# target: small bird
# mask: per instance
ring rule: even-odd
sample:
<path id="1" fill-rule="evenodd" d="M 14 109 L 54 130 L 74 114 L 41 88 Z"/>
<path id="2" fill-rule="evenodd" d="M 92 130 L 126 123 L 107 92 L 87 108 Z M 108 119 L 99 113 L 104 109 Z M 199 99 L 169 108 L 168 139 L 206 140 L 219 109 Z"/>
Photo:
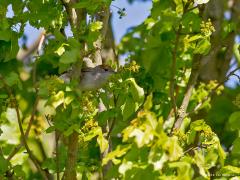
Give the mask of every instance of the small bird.
<path id="1" fill-rule="evenodd" d="M 85 91 L 89 91 L 98 89 L 102 87 L 108 80 L 111 75 L 115 73 L 115 71 L 111 68 L 109 66 L 103 65 L 94 66 L 94 65 L 91 60 L 87 58 L 83 58 L 84 63 L 88 66 L 92 66 L 94 67 L 88 67 L 81 70 L 80 82 L 79 86 L 80 90 Z M 44 29 L 40 34 L 38 38 L 27 50 L 21 49 L 20 49 L 16 58 L 24 61 L 30 58 L 36 51 L 38 54 L 46 38 L 46 32 Z M 63 74 L 59 77 L 67 83 L 69 83 L 71 79 L 72 75 L 72 69 L 67 72 Z"/>
<path id="2" fill-rule="evenodd" d="M 80 82 L 79 86 L 81 90 L 85 91 L 94 90 L 101 88 L 104 84 L 106 84 L 109 79 L 109 77 L 115 73 L 115 71 L 111 68 L 107 66 L 101 65 L 100 65 L 93 68 L 83 68 L 81 72 Z"/>
<path id="3" fill-rule="evenodd" d="M 116 73 L 113 69 L 108 66 L 103 65 L 99 65 L 95 67 L 87 67 L 82 69 L 81 72 L 80 80 L 79 89 L 83 91 L 89 91 L 98 89 L 102 87 L 106 84 L 109 79 L 109 77 L 115 73 Z M 61 75 L 60 78 L 64 80 L 65 82 L 69 83 L 70 81 L 72 72 L 71 71 Z"/>

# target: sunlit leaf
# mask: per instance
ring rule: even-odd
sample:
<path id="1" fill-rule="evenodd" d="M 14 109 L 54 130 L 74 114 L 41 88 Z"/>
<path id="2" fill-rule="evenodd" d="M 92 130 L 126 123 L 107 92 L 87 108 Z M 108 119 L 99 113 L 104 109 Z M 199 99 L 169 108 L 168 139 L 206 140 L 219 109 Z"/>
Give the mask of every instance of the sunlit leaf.
<path id="1" fill-rule="evenodd" d="M 1 174 L 5 173 L 8 169 L 9 164 L 10 165 L 8 161 L 2 156 L 0 156 L 0 172 Z"/>
<path id="2" fill-rule="evenodd" d="M 201 54 L 205 55 L 209 53 L 207 52 L 209 52 L 211 47 L 211 42 L 210 44 L 209 40 L 205 39 L 203 39 L 199 41 L 196 46 L 194 52 L 196 54 Z"/>
<path id="3" fill-rule="evenodd" d="M 240 111 L 239 111 L 232 113 L 230 117 L 229 116 L 229 121 L 230 127 L 234 130 L 239 130 L 240 128 Z"/>
<path id="4" fill-rule="evenodd" d="M 103 23 L 99 21 L 97 21 L 90 24 L 90 30 L 94 32 L 94 31 L 98 31 L 98 30 L 102 29 Z"/>
<path id="5" fill-rule="evenodd" d="M 209 0 L 195 0 L 195 3 L 198 4 L 205 4 L 209 2 Z"/>
<path id="6" fill-rule="evenodd" d="M 138 85 L 137 84 L 134 78 L 130 78 L 125 81 L 129 84 L 129 87 L 130 85 L 129 89 L 134 99 L 134 101 L 141 102 L 143 100 L 144 96 L 144 92 L 143 88 L 142 88 Z"/>
<path id="7" fill-rule="evenodd" d="M 64 64 L 68 64 L 76 62 L 80 56 L 80 52 L 79 49 L 73 49 L 69 51 L 67 51 L 61 56 L 60 61 L 60 62 Z"/>
<path id="8" fill-rule="evenodd" d="M 98 134 L 97 141 L 98 142 L 100 149 L 101 153 L 102 153 L 107 149 L 109 145 L 107 139 L 106 140 L 102 134 L 100 134 L 99 136 Z"/>

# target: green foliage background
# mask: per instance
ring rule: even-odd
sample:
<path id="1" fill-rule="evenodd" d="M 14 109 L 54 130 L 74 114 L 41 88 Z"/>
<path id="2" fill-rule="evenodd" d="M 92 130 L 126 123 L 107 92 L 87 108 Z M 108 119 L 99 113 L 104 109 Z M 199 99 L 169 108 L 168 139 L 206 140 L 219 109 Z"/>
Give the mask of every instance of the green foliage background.
<path id="1" fill-rule="evenodd" d="M 83 0 L 72 4 L 68 6 L 64 5 L 65 1 L 55 0 L 36 1 L 32 0 L 5 0 L 0 2 L 0 142 L 0 179 L 69 179 L 66 172 L 70 171 L 72 179 L 186 179 L 238 179 L 240 175 L 240 102 L 239 87 L 231 88 L 224 87 L 225 81 L 232 76 L 240 77 L 234 72 L 225 75 L 224 81 L 211 81 L 205 82 L 198 78 L 191 84 L 191 75 L 198 72 L 200 65 L 195 66 L 195 59 L 206 57 L 213 51 L 216 43 L 211 39 L 215 31 L 220 31 L 221 39 L 225 39 L 234 32 L 236 36 L 240 21 L 229 20 L 225 19 L 223 25 L 220 29 L 215 29 L 211 19 L 204 16 L 204 8 L 211 2 L 200 0 L 154 0 L 150 15 L 144 22 L 127 33 L 116 48 L 118 55 L 128 55 L 125 66 L 121 67 L 115 62 L 109 64 L 119 72 L 100 90 L 88 92 L 81 92 L 77 87 L 78 79 L 73 79 L 68 85 L 58 77 L 72 67 L 82 67 L 83 58 L 94 53 L 98 50 L 94 44 L 101 36 L 101 31 L 104 26 L 104 22 L 99 21 L 96 14 L 102 10 L 111 7 L 112 0 Z M 42 53 L 34 55 L 30 60 L 21 61 L 16 59 L 19 48 L 18 41 L 24 34 L 24 28 L 27 22 L 35 28 L 44 28 L 50 37 L 44 45 Z M 81 20 L 76 27 L 71 23 L 67 7 L 83 10 L 89 15 L 90 21 Z M 193 86 L 187 109 L 181 109 L 189 84 Z M 65 37 L 61 30 L 70 22 L 73 33 L 73 37 Z M 76 161 L 71 162 L 71 146 L 76 145 Z M 6 18 L 7 8 L 11 4 L 15 16 Z M 180 127 L 174 128 L 175 123 L 179 116 L 184 116 Z M 103 112 L 98 112 L 98 105 L 101 101 L 107 107 Z M 237 42 L 232 55 L 238 59 L 239 51 Z M 124 18 L 125 10 L 119 8 L 119 17 Z M 229 11 L 226 0 L 225 5 L 225 11 Z M 226 52 L 222 46 L 222 54 Z M 75 136 L 75 141 L 70 141 Z M 104 37 L 100 40 L 104 42 Z"/>

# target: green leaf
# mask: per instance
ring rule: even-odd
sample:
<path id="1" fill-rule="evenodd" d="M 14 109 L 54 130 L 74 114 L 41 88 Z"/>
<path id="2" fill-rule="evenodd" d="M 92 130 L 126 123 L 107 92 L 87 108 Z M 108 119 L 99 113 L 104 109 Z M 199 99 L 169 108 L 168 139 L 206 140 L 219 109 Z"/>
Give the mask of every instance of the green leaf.
<path id="1" fill-rule="evenodd" d="M 85 142 L 88 141 L 92 140 L 93 138 L 102 134 L 102 131 L 100 127 L 98 127 L 91 129 L 86 135 L 85 133 L 84 140 Z"/>
<path id="2" fill-rule="evenodd" d="M 105 152 L 105 151 L 108 147 L 109 146 L 108 143 L 107 138 L 106 140 L 102 134 L 101 134 L 97 137 L 97 141 L 100 148 L 101 153 Z"/>
<path id="3" fill-rule="evenodd" d="M 224 165 L 224 161 L 226 158 L 226 154 L 221 145 L 219 140 L 218 138 L 217 147 L 219 158 L 219 160 L 222 167 Z"/>
<path id="4" fill-rule="evenodd" d="M 144 98 L 144 92 L 143 88 L 142 88 L 139 86 L 137 84 L 134 78 L 130 78 L 126 80 L 126 81 L 129 86 L 129 91 L 130 91 L 134 101 L 138 102 L 142 102 Z"/>
<path id="5" fill-rule="evenodd" d="M 121 145 L 120 147 L 120 145 L 113 151 L 112 151 L 105 156 L 107 157 L 104 157 L 102 161 L 102 165 L 106 165 L 110 160 L 115 164 L 119 164 L 121 161 L 116 158 L 118 158 L 122 156 L 127 153 L 127 152 L 131 147 L 131 145 Z"/>
<path id="6" fill-rule="evenodd" d="M 107 6 L 105 5 L 109 6 L 110 5 L 109 0 L 105 1 L 107 0 L 90 0 L 92 1 L 86 0 L 81 0 L 83 1 L 74 4 L 73 7 L 76 8 L 81 8 L 79 9 L 85 8 L 88 12 L 88 13 L 92 14 L 93 13 L 103 6 Z"/>
<path id="7" fill-rule="evenodd" d="M 240 44 L 234 44 L 233 51 L 237 61 L 238 61 L 239 65 L 240 63 Z"/>
<path id="8" fill-rule="evenodd" d="M 122 106 L 124 107 L 122 113 L 123 117 L 123 121 L 128 120 L 132 115 L 135 111 L 136 105 L 135 107 L 135 103 L 132 97 L 131 99 L 131 96 L 129 96 L 126 101 L 124 105 Z"/>
<path id="9" fill-rule="evenodd" d="M 169 167 L 172 168 L 177 168 L 177 177 L 175 178 L 172 179 L 184 179 L 188 180 L 193 179 L 193 170 L 190 163 L 186 162 L 180 162 L 182 161 L 178 162 L 169 163 Z"/>
<path id="10" fill-rule="evenodd" d="M 0 99 L 5 99 L 9 96 L 7 94 L 0 94 Z"/>
<path id="11" fill-rule="evenodd" d="M 54 126 L 51 126 L 45 130 L 47 134 L 48 133 L 51 133 L 55 131 L 56 130 Z"/>
<path id="12" fill-rule="evenodd" d="M 222 28 L 223 26 L 223 30 L 221 36 L 222 34 L 223 39 L 227 37 L 230 33 L 235 32 L 237 29 L 236 23 L 230 22 L 226 20 L 223 22 Z"/>
<path id="13" fill-rule="evenodd" d="M 99 31 L 101 28 L 102 30 L 103 23 L 99 21 L 97 21 L 90 24 L 90 29 L 92 32 Z"/>
<path id="14" fill-rule="evenodd" d="M 22 177 L 26 177 L 26 175 L 24 171 L 23 170 L 22 166 L 21 165 L 17 165 L 13 167 L 14 172 L 16 175 L 16 176 L 20 177 L 18 176 Z"/>
<path id="15" fill-rule="evenodd" d="M 240 111 L 238 111 L 233 113 L 232 113 L 229 119 L 230 128 L 233 130 L 240 130 Z"/>
<path id="16" fill-rule="evenodd" d="M 199 41 L 196 46 L 194 52 L 196 54 L 200 54 L 207 55 L 211 48 L 211 42 L 210 44 L 209 40 L 205 39 L 203 39 Z"/>
<path id="17" fill-rule="evenodd" d="M 238 138 L 234 140 L 233 145 L 232 152 L 230 152 L 234 155 L 240 156 L 240 137 L 238 137 Z"/>
<path id="18" fill-rule="evenodd" d="M 66 136 L 67 136 L 71 135 L 74 131 L 80 133 L 79 125 L 78 124 L 74 124 L 71 126 L 66 130 L 65 130 L 63 134 Z"/>
<path id="19" fill-rule="evenodd" d="M 18 34 L 14 32 L 7 30 L 9 31 L 0 31 L 0 61 L 3 60 L 5 62 L 12 60 L 16 60 L 16 57 L 19 49 L 18 42 Z"/>
<path id="20" fill-rule="evenodd" d="M 74 3 L 74 8 L 86 8 L 90 6 L 91 6 L 91 2 L 89 1 L 82 1 L 84 2 L 79 2 L 75 4 Z"/>
<path id="21" fill-rule="evenodd" d="M 69 44 L 64 43 L 54 52 L 60 56 L 65 52 L 65 47 L 63 46 L 69 46 Z"/>
<path id="22" fill-rule="evenodd" d="M 6 172 L 8 169 L 9 163 L 4 157 L 0 155 L 0 172 L 1 174 Z"/>
<path id="23" fill-rule="evenodd" d="M 20 79 L 19 80 L 19 75 L 17 73 L 13 72 L 11 72 L 11 74 L 10 72 L 6 78 L 5 76 L 5 80 L 8 86 L 18 85 L 18 88 L 21 89 L 22 89 L 22 85 Z"/>
<path id="24" fill-rule="evenodd" d="M 61 63 L 66 64 L 75 63 L 78 59 L 80 56 L 80 50 L 78 49 L 73 49 L 69 51 L 67 51 L 61 56 L 60 61 Z"/>
<path id="25" fill-rule="evenodd" d="M 144 109 L 146 110 L 150 110 L 151 109 L 153 105 L 152 100 L 153 97 L 152 92 L 149 96 L 148 95 L 144 104 Z"/>
<path id="26" fill-rule="evenodd" d="M 156 21 L 152 18 L 147 18 L 144 23 L 144 24 L 148 25 L 147 26 L 148 31 L 150 29 L 155 25 Z"/>
<path id="27" fill-rule="evenodd" d="M 47 169 L 54 170 L 55 172 L 56 168 L 56 164 L 53 158 L 47 158 L 47 160 L 46 158 L 42 164 L 42 168 Z"/>
<path id="28" fill-rule="evenodd" d="M 4 31 L 0 31 L 0 40 L 9 41 L 11 40 L 11 32 L 6 30 Z"/>
<path id="29" fill-rule="evenodd" d="M 169 157 L 170 162 L 171 161 L 175 161 L 179 159 L 183 154 L 183 150 L 179 144 L 178 139 L 178 138 L 174 136 L 170 138 L 169 137 L 166 143 L 164 145 L 164 149 L 169 153 L 167 153 Z"/>
<path id="30" fill-rule="evenodd" d="M 62 104 L 64 103 L 64 92 L 63 91 L 59 91 L 58 93 L 52 96 L 51 95 L 51 99 L 50 97 L 47 103 L 48 104 L 52 105 L 55 109 L 56 108 Z"/>
<path id="31" fill-rule="evenodd" d="M 184 28 L 188 30 L 188 32 L 198 32 L 200 31 L 200 27 L 201 21 L 200 17 L 196 14 L 192 12 L 187 12 L 189 13 L 184 14 L 182 22 Z"/>
<path id="32" fill-rule="evenodd" d="M 227 174 L 232 175 L 239 176 L 240 172 L 240 168 L 238 167 L 236 167 L 229 165 L 225 166 L 218 172 L 221 174 Z"/>

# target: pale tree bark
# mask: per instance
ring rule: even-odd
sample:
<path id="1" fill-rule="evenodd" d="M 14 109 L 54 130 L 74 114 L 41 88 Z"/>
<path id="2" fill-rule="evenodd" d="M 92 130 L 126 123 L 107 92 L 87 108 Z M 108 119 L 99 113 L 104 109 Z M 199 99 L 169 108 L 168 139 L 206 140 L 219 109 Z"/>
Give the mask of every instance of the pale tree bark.
<path id="1" fill-rule="evenodd" d="M 115 40 L 114 36 L 113 31 L 111 20 L 111 14 L 110 16 L 108 26 L 106 33 L 106 34 L 104 42 L 102 52 L 102 58 L 103 64 L 112 64 L 116 63 L 118 66 L 118 57 L 116 51 L 115 44 Z"/>
<path id="2" fill-rule="evenodd" d="M 240 0 L 233 0 L 229 1 L 225 0 L 211 0 L 204 9 L 203 13 L 203 17 L 206 22 L 210 18 L 216 30 L 211 37 L 211 49 L 208 55 L 199 57 L 199 56 L 194 57 L 193 62 L 191 74 L 186 90 L 185 94 L 178 113 L 178 117 L 174 125 L 174 129 L 179 129 L 181 125 L 183 120 L 187 113 L 187 109 L 189 104 L 193 89 L 195 85 L 202 81 L 203 82 L 208 82 L 211 80 L 216 80 L 219 82 L 223 82 L 229 69 L 231 60 L 233 56 L 233 51 L 234 41 L 237 34 L 237 30 L 231 32 L 224 38 L 222 37 L 224 17 L 224 14 L 226 10 L 226 5 L 229 6 L 229 11 L 231 16 L 230 21 L 234 22 L 239 28 L 240 16 Z"/>
<path id="3" fill-rule="evenodd" d="M 240 13 L 240 0 L 229 0 L 231 1 L 223 0 L 211 0 L 207 5 L 204 13 L 206 20 L 210 18 L 216 30 L 211 39 L 212 49 L 209 55 L 202 58 L 201 63 L 202 61 L 202 66 L 199 78 L 202 82 L 207 82 L 211 80 L 216 80 L 219 82 L 223 81 L 228 71 L 230 66 L 230 62 L 233 56 L 233 47 L 235 38 L 237 34 L 237 31 L 234 31 L 228 34 L 226 38 L 223 39 L 222 35 L 223 27 L 224 13 L 226 9 L 223 7 L 229 6 L 229 12 L 231 16 L 230 20 L 234 23 L 239 27 L 239 23 L 240 21 L 239 17 Z"/>
<path id="4" fill-rule="evenodd" d="M 62 179 L 67 180 L 76 180 L 77 178 L 76 166 L 78 154 L 79 141 L 78 140 L 78 133 L 74 131 L 69 137 L 68 140 L 68 153 L 67 151 L 68 156 L 64 173 Z M 72 5 L 78 2 L 78 0 L 62 0 L 62 3 L 64 7 L 65 7 L 69 22 L 71 26 L 71 29 L 75 38 L 79 41 L 79 35 L 80 25 L 82 22 L 86 22 L 86 13 L 84 9 L 77 9 L 72 8 Z M 72 78 L 78 80 L 81 74 L 82 61 L 80 58 L 75 64 L 73 67 L 73 71 Z M 82 53 L 81 50 L 80 53 Z"/>
<path id="5" fill-rule="evenodd" d="M 100 35 L 95 43 L 94 42 L 95 51 L 89 54 L 87 51 L 87 47 L 80 52 L 83 55 L 88 54 L 88 57 L 84 57 L 82 59 L 85 63 L 85 65 L 92 67 L 106 63 L 106 60 L 111 59 L 116 60 L 115 56 L 111 56 L 109 52 L 113 52 L 115 55 L 114 46 L 114 41 L 111 25 L 109 24 L 110 14 L 110 10 L 107 6 L 102 8 L 100 12 L 96 13 L 95 17 L 97 21 L 101 21 L 103 25 L 101 31 Z M 78 135 L 75 131 L 69 138 L 68 153 L 68 157 L 63 179 L 69 180 L 73 180 L 77 178 L 77 174 L 75 169 L 77 159 L 78 151 Z M 78 30 L 80 26 L 80 22 L 86 20 L 86 14 L 84 9 L 75 10 L 70 6 L 78 1 L 74 0 L 70 1 L 62 0 L 66 10 L 68 17 L 74 36 L 74 37 L 78 39 L 78 35 L 75 30 Z M 73 70 L 73 77 L 77 78 L 80 77 L 82 62 L 80 59 L 79 62 L 74 65 Z M 106 44 L 107 41 L 110 45 Z M 111 144 L 110 140 L 108 144 Z M 106 172 L 106 169 L 103 171 Z M 107 54 L 104 52 L 108 52 Z M 105 152 L 106 153 L 109 151 Z"/>
<path id="6" fill-rule="evenodd" d="M 108 20 L 109 21 L 108 24 L 105 34 L 105 38 L 103 42 L 103 47 L 101 53 L 102 60 L 102 64 L 107 65 L 115 64 L 115 62 L 118 66 L 118 58 L 116 54 L 115 47 L 115 41 L 113 32 L 112 28 L 111 17 L 111 15 Z M 115 125 L 115 120 L 113 119 L 109 119 L 106 126 L 103 131 L 107 134 L 107 138 L 109 146 L 108 147 L 102 154 L 101 156 L 102 160 L 108 153 L 112 151 L 112 147 L 111 132 Z M 108 171 L 112 166 L 112 164 L 111 162 L 107 162 L 109 163 L 104 166 L 103 167 L 102 174 L 102 178 L 105 179 Z M 100 103 L 100 109 L 103 109 L 103 103 Z"/>

